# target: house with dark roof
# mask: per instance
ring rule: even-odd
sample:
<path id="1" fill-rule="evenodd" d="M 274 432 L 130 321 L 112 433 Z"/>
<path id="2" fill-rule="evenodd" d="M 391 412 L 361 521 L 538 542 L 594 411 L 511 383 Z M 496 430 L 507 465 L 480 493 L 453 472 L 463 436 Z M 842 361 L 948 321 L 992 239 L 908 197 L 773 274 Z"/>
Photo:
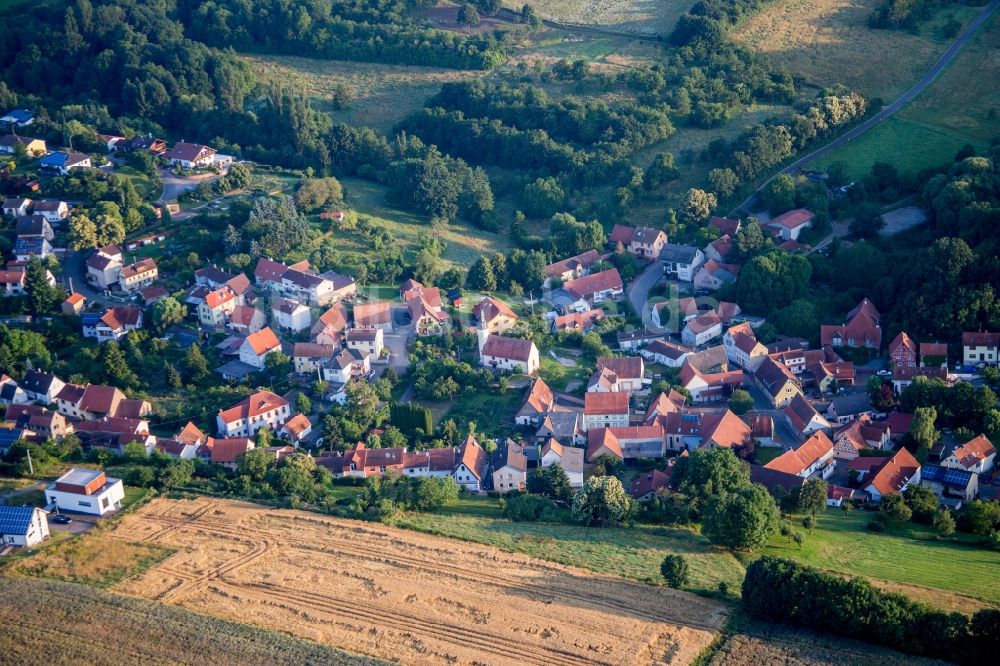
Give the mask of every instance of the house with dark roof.
<path id="1" fill-rule="evenodd" d="M 780 363 L 769 357 L 765 357 L 752 376 L 754 382 L 775 409 L 781 409 L 789 405 L 797 395 L 802 395 L 800 383 L 784 364 Z"/>
<path id="2" fill-rule="evenodd" d="M 175 144 L 171 149 L 163 153 L 170 166 L 179 166 L 183 169 L 203 168 L 211 165 L 216 151 L 212 148 L 208 146 L 180 141 Z"/>
<path id="3" fill-rule="evenodd" d="M 43 155 L 47 152 L 47 143 L 42 139 L 22 136 L 15 134 L 8 134 L 0 137 L 0 153 L 7 154 L 15 154 L 18 149 L 18 145 L 23 146 L 26 154 L 32 157 L 39 157 Z"/>
<path id="4" fill-rule="evenodd" d="M 958 511 L 963 504 L 975 500 L 979 490 L 979 474 L 970 471 L 931 464 L 925 464 L 921 467 L 919 484 L 932 490 L 944 506 Z"/>
<path id="5" fill-rule="evenodd" d="M 39 159 L 38 163 L 40 168 L 44 170 L 53 171 L 61 175 L 67 175 L 72 169 L 83 168 L 88 168 L 92 167 L 92 161 L 89 155 L 73 152 L 55 151 Z"/>
<path id="6" fill-rule="evenodd" d="M 581 277 L 589 273 L 592 266 L 601 261 L 601 254 L 596 250 L 590 250 L 582 254 L 552 263 L 545 268 L 546 277 L 544 287 L 551 287 L 553 278 L 563 282 Z"/>
<path id="7" fill-rule="evenodd" d="M 864 449 L 883 449 L 888 448 L 891 437 L 890 427 L 884 422 L 873 421 L 868 415 L 863 415 L 837 428 L 832 435 L 836 457 L 843 460 L 852 460 L 858 457 Z"/>
<path id="8" fill-rule="evenodd" d="M 651 342 L 639 352 L 641 356 L 652 362 L 674 368 L 678 368 L 682 366 L 686 358 L 693 353 L 692 349 L 670 341 L 661 339 L 658 339 Z"/>
<path id="9" fill-rule="evenodd" d="M 965 366 L 991 365 L 996 366 L 1000 360 L 1000 332 L 980 331 L 976 332 L 962 332 L 963 362 Z"/>
<path id="10" fill-rule="evenodd" d="M 528 466 L 523 447 L 509 439 L 492 454 L 490 463 L 492 482 L 492 489 L 496 492 L 504 494 L 514 490 L 521 490 L 525 488 Z"/>
<path id="11" fill-rule="evenodd" d="M 658 490 L 669 487 L 671 477 L 672 467 L 668 467 L 663 471 L 654 469 L 647 473 L 641 474 L 634 479 L 630 488 L 629 493 L 637 502 L 646 502 L 651 500 L 655 497 Z"/>
<path id="12" fill-rule="evenodd" d="M 29 399 L 33 401 L 48 404 L 55 402 L 56 396 L 65 384 L 62 380 L 53 374 L 44 372 L 37 370 L 28 370 L 25 374 L 20 383 L 21 388 L 25 391 Z"/>
<path id="13" fill-rule="evenodd" d="M 660 260 L 664 263 L 664 274 L 685 282 L 692 282 L 699 268 L 705 261 L 705 256 L 701 249 L 693 246 L 674 244 L 670 243 L 663 246 L 659 256 Z"/>
<path id="14" fill-rule="evenodd" d="M 49 537 L 49 530 L 46 512 L 38 507 L 30 506 L 16 506 L 0 505 L 0 543 L 4 546 L 33 547 Z"/>
<path id="15" fill-rule="evenodd" d="M 122 290 L 128 293 L 136 291 L 148 286 L 158 278 L 158 268 L 154 259 L 150 258 L 145 258 L 133 263 L 122 267 L 119 276 L 119 285 Z"/>
<path id="16" fill-rule="evenodd" d="M 826 410 L 826 417 L 839 426 L 863 415 L 876 416 L 875 410 L 872 406 L 867 392 L 861 392 L 838 396 L 832 399 Z"/>

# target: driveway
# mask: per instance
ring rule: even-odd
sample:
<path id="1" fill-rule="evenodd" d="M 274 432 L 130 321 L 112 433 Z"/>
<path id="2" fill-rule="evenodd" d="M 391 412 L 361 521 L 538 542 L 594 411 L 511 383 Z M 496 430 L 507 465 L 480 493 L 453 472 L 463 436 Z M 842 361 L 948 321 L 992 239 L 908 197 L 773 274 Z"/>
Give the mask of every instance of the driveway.
<path id="1" fill-rule="evenodd" d="M 636 313 L 640 315 L 644 325 L 648 330 L 654 328 L 651 318 L 651 308 L 647 307 L 649 290 L 663 277 L 663 262 L 655 260 L 637 277 L 630 284 L 628 288 L 628 297 Z"/>
<path id="2" fill-rule="evenodd" d="M 96 288 L 86 280 L 86 271 L 85 254 L 90 252 L 67 251 L 63 258 L 63 276 L 62 281 L 67 291 L 75 291 L 82 294 L 87 300 L 88 305 L 94 302 L 106 307 L 121 305 L 126 301 L 119 299 L 113 299 L 104 295 L 104 291 Z M 70 288 L 70 281 L 72 281 L 72 290 Z"/>
<path id="3" fill-rule="evenodd" d="M 160 198 L 164 201 L 171 201 L 175 200 L 183 193 L 195 189 L 203 182 L 214 182 L 220 178 L 220 175 L 212 174 L 202 174 L 187 176 L 178 176 L 173 172 L 165 169 L 161 169 L 160 174 L 164 189 Z"/>
<path id="4" fill-rule="evenodd" d="M 393 368 L 401 375 L 405 374 L 408 369 L 409 363 L 407 350 L 410 333 L 405 332 L 384 333 L 384 344 L 390 351 L 389 366 Z"/>
<path id="5" fill-rule="evenodd" d="M 990 4 L 986 5 L 961 33 L 952 44 L 926 74 L 908 90 L 873 116 L 827 144 L 798 159 L 773 175 L 763 183 L 744 201 L 726 216 L 733 218 L 742 211 L 747 210 L 759 193 L 778 175 L 795 173 L 810 162 L 839 148 L 868 131 L 876 127 L 904 107 L 928 87 L 952 61 L 1000 5 L 1000 0 L 994 0 Z"/>

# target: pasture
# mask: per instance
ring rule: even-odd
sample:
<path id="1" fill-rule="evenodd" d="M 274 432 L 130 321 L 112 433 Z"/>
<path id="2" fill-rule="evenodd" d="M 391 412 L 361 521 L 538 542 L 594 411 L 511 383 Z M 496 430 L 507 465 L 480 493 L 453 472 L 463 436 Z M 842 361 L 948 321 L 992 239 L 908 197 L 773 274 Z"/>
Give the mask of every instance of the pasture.
<path id="1" fill-rule="evenodd" d="M 137 598 L 124 596 L 77 584 L 24 578 L 15 579 L 0 577 L 0 623 L 4 628 L 0 640 L 0 653 L 5 663 L 102 664 L 109 666 L 130 666 L 137 663 L 155 664 L 206 663 L 216 666 L 235 666 L 243 664 L 328 664 L 332 666 L 374 666 L 386 662 L 348 654 L 327 646 L 265 629 L 252 627 Z"/>
<path id="2" fill-rule="evenodd" d="M 688 663 L 709 644 L 725 618 L 725 607 L 705 598 L 550 563 L 490 548 L 376 525 L 230 501 L 157 499 L 125 518 L 103 538 L 138 543 L 153 543 L 178 550 L 160 564 L 116 586 L 117 591 L 260 627 L 283 626 L 299 637 L 405 663 L 437 664 L 454 662 L 576 664 Z"/>
<path id="3" fill-rule="evenodd" d="M 693 1 L 683 0 L 536 0 L 532 5 L 540 17 L 566 26 L 581 26 L 625 34 L 649 36 L 670 34 L 679 16 L 693 6 Z M 503 6 L 518 12 L 524 3 L 517 0 L 503 0 Z"/>
<path id="4" fill-rule="evenodd" d="M 807 83 L 816 89 L 840 83 L 874 98 L 892 99 L 906 90 L 926 72 L 953 40 L 942 33 L 941 25 L 952 17 L 963 25 L 977 12 L 976 8 L 956 4 L 943 9 L 934 19 L 921 26 L 916 34 L 895 30 L 878 30 L 868 27 L 867 20 L 879 0 L 780 0 L 767 6 L 734 32 L 734 39 L 770 57 L 773 63 L 795 75 L 802 75 Z"/>

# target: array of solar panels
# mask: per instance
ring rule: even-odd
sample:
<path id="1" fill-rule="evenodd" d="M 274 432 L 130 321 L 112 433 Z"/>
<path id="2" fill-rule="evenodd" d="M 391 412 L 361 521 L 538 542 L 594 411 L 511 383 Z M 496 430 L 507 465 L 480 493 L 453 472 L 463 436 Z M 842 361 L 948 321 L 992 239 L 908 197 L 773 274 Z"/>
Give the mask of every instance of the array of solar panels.
<path id="1" fill-rule="evenodd" d="M 966 471 L 948 468 L 936 465 L 925 465 L 922 469 L 921 474 L 921 478 L 929 481 L 936 481 L 948 485 L 952 485 L 965 487 L 968 483 L 971 473 Z"/>
<path id="2" fill-rule="evenodd" d="M 10 506 L 0 505 L 0 534 L 14 534 L 23 535 L 27 533 L 34 511 L 34 507 L 30 506 Z"/>

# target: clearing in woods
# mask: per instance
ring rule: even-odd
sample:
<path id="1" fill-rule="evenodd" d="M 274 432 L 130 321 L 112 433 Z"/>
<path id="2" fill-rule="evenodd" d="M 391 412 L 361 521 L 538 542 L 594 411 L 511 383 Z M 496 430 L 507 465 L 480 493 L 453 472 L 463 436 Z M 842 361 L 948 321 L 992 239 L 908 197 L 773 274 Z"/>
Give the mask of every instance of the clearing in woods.
<path id="1" fill-rule="evenodd" d="M 964 26 L 977 12 L 978 8 L 955 4 L 941 10 L 933 19 L 919 26 L 917 34 L 895 30 L 879 30 L 868 27 L 867 19 L 881 0 L 782 0 L 767 6 L 733 33 L 736 40 L 770 56 L 773 62 L 795 75 L 803 75 L 808 83 L 819 88 L 840 83 L 874 98 L 892 100 L 922 77 L 953 40 L 942 33 L 942 25 L 952 17 Z"/>
<path id="2" fill-rule="evenodd" d="M 375 656 L 414 664 L 469 663 L 493 664 L 530 663 L 558 665 L 688 663 L 709 644 L 725 618 L 724 605 L 685 593 L 586 572 L 490 548 L 367 523 L 331 518 L 298 511 L 270 509 L 239 501 L 158 499 L 123 519 L 105 538 L 158 543 L 179 551 L 145 573 L 119 584 L 116 590 L 257 626 L 286 627 L 297 636 Z"/>
<path id="3" fill-rule="evenodd" d="M 586 26 L 614 32 L 647 36 L 652 35 L 670 35 L 678 18 L 695 4 L 693 0 L 534 0 L 531 4 L 541 18 L 565 25 Z M 525 3 L 520 0 L 503 0 L 502 5 L 518 12 Z"/>
<path id="4" fill-rule="evenodd" d="M 385 663 L 374 659 L 347 654 L 333 648 L 272 631 L 248 626 L 141 599 L 119 595 L 79 584 L 23 578 L 0 578 L 0 655 L 4 664 L 101 664 L 105 666 L 132 666 L 136 664 L 211 664 L 215 666 L 236 666 L 244 664 L 322 664 L 332 666 L 380 666 Z"/>

